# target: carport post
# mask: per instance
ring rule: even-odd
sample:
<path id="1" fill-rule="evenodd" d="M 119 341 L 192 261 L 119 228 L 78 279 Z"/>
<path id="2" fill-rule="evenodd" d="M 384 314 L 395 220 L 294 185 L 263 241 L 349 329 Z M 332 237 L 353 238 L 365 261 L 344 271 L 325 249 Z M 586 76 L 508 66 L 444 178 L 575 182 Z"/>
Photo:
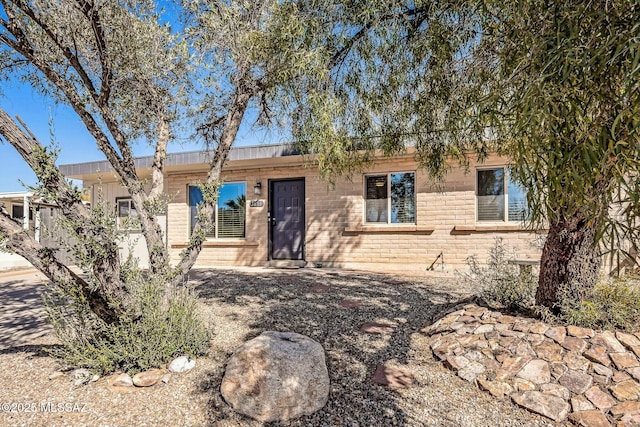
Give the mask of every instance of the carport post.
<path id="1" fill-rule="evenodd" d="M 29 208 L 30 210 L 29 203 L 29 196 L 24 194 L 23 199 L 23 228 L 26 230 L 30 229 L 29 228 Z"/>
<path id="2" fill-rule="evenodd" d="M 41 219 L 41 211 L 39 207 L 36 207 L 35 218 L 34 216 L 35 226 L 35 240 L 40 243 L 40 239 Z"/>

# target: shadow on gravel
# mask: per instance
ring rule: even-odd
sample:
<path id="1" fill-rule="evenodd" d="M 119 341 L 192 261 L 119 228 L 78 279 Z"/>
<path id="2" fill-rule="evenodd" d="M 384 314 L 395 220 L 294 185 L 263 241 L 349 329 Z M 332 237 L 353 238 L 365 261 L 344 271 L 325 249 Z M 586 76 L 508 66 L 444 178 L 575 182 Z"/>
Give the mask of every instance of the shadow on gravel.
<path id="1" fill-rule="evenodd" d="M 2 306 L 0 313 L 0 349 L 23 345 L 34 339 L 45 335 L 51 332 L 51 328 L 46 320 L 38 286 L 23 280 L 14 280 L 1 283 L 0 288 L 0 299 Z"/>
<path id="2" fill-rule="evenodd" d="M 250 331 L 243 341 L 253 338 L 265 330 L 290 331 L 306 335 L 319 342 L 324 347 L 331 383 L 329 401 L 323 409 L 311 415 L 282 424 L 289 426 L 341 426 L 406 425 L 408 415 L 399 407 L 400 392 L 374 384 L 372 378 L 377 366 L 390 361 L 396 365 L 404 365 L 416 350 L 411 348 L 412 336 L 460 303 L 463 296 L 454 294 L 455 282 L 450 279 L 411 280 L 382 274 L 308 269 L 295 270 L 277 270 L 250 273 L 222 270 L 193 271 L 190 277 L 203 303 L 233 305 L 238 307 L 259 304 L 260 308 L 250 324 Z M 234 412 L 223 400 L 219 392 L 224 366 L 217 372 L 212 372 L 200 388 L 211 393 L 209 419 L 209 425 L 261 425 Z M 392 332 L 385 335 L 364 333 L 358 329 L 366 322 L 385 323 L 393 326 Z"/>
<path id="3" fill-rule="evenodd" d="M 48 344 L 44 345 L 39 344 L 35 345 L 18 345 L 8 348 L 0 349 L 0 355 L 11 354 L 30 353 L 30 356 L 35 357 L 50 357 L 50 351 L 61 348 L 63 346 L 56 344 Z"/>

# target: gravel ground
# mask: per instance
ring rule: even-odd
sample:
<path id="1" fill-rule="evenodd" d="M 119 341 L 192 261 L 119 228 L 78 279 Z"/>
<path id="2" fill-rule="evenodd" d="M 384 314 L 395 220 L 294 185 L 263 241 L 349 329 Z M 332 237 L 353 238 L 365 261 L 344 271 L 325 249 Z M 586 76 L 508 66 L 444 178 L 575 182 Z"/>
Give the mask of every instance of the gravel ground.
<path id="1" fill-rule="evenodd" d="M 213 330 L 214 336 L 208 357 L 200 358 L 195 369 L 185 374 L 173 374 L 168 384 L 145 389 L 116 389 L 108 385 L 108 377 L 84 386 L 74 386 L 68 377 L 49 380 L 48 376 L 60 366 L 46 355 L 46 349 L 56 344 L 50 333 L 29 335 L 23 340 L 10 341 L 0 353 L 0 404 L 13 403 L 22 412 L 0 412 L 0 426 L 260 426 L 264 424 L 235 413 L 223 400 L 219 392 L 225 362 L 237 346 L 267 330 L 292 331 L 306 335 L 321 343 L 325 349 L 331 384 L 329 400 L 326 406 L 315 414 L 285 423 L 268 425 L 309 426 L 553 426 L 557 424 L 519 408 L 507 400 L 497 400 L 457 377 L 433 359 L 424 335 L 419 331 L 474 291 L 451 279 L 415 279 L 369 273 L 314 269 L 290 270 L 242 269 L 193 271 L 190 282 L 200 294 L 202 314 Z M 383 363 L 410 369 L 414 375 L 413 387 L 396 391 L 372 384 L 371 379 L 377 365 Z M 357 332 L 361 324 L 374 321 L 396 325 L 392 335 L 376 335 Z M 25 286 L 18 280 L 7 282 L 0 278 L 0 299 L 15 286 Z M 0 337 L 6 337 L 8 328 L 0 317 Z M 341 305 L 344 300 L 359 303 L 358 307 L 348 308 Z M 38 317 L 32 306 L 28 316 Z M 61 408 L 62 412 L 52 412 L 50 408 Z M 12 324 L 20 315 L 16 312 Z"/>

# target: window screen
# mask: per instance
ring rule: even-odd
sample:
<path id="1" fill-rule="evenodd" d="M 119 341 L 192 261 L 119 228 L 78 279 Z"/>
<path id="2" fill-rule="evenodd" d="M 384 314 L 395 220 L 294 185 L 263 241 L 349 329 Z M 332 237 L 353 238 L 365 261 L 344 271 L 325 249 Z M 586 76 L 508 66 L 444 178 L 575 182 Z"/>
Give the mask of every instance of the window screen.
<path id="1" fill-rule="evenodd" d="M 365 176 L 365 221 L 368 223 L 415 223 L 415 172 L 408 172 L 406 173 L 394 173 L 382 175 Z"/>
<path id="2" fill-rule="evenodd" d="M 246 183 L 225 183 L 220 189 L 217 203 L 215 209 L 213 220 L 214 224 L 214 228 L 208 236 L 222 238 L 241 238 L 245 237 L 246 209 Z M 203 200 L 202 193 L 199 187 L 193 186 L 189 186 L 190 227 L 192 231 L 195 226 L 198 206 Z"/>

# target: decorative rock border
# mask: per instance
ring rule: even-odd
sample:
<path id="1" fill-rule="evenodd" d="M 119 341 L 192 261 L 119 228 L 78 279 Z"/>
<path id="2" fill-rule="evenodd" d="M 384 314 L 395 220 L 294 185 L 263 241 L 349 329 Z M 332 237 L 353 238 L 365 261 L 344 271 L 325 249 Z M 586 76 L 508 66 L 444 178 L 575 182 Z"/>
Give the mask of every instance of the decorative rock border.
<path id="1" fill-rule="evenodd" d="M 571 326 L 551 326 L 535 319 L 515 317 L 470 304 L 446 316 L 421 332 L 431 336 L 428 340 L 434 355 L 465 380 L 473 382 L 496 397 L 503 398 L 507 396 L 520 406 L 558 422 L 569 420 L 578 425 L 590 427 L 609 426 L 623 427 L 640 426 L 640 334 L 606 331 L 602 332 Z"/>

